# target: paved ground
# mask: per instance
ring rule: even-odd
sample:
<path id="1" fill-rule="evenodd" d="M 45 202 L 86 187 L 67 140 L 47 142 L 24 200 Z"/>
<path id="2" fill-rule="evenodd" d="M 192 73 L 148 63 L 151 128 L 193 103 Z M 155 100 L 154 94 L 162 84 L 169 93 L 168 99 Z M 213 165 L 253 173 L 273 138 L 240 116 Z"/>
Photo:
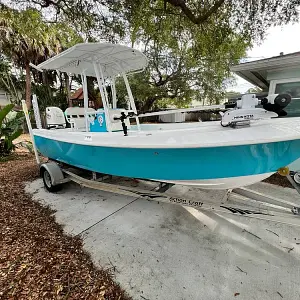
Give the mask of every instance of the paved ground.
<path id="1" fill-rule="evenodd" d="M 126 197 L 83 188 L 75 184 L 67 184 L 62 191 L 56 194 L 50 194 L 44 190 L 41 179 L 27 185 L 26 191 L 34 194 L 35 199 L 57 210 L 56 217 L 58 222 L 64 224 L 66 232 L 76 235 L 80 234 L 84 237 L 85 247 L 91 254 L 94 261 L 101 266 L 115 270 L 116 280 L 136 299 L 203 299 L 207 300 L 228 299 L 300 299 L 300 228 L 236 216 L 229 217 L 182 207 Z M 251 187 L 261 192 L 273 193 L 278 198 L 291 199 L 300 201 L 300 196 L 293 190 L 261 183 Z M 206 193 L 184 187 L 175 187 L 173 192 L 204 200 L 210 198 L 218 202 L 223 193 Z"/>

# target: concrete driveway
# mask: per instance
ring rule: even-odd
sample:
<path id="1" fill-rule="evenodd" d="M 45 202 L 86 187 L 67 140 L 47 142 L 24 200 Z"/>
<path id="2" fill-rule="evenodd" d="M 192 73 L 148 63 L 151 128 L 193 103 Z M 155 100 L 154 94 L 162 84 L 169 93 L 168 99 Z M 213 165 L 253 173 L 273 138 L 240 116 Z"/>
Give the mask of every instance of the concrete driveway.
<path id="1" fill-rule="evenodd" d="M 26 191 L 33 194 L 34 199 L 55 209 L 57 222 L 64 224 L 66 233 L 83 236 L 86 250 L 90 252 L 96 265 L 113 270 L 117 280 L 135 299 L 202 299 L 209 300 L 226 299 L 300 299 L 300 227 L 292 227 L 275 223 L 229 215 L 219 215 L 209 212 L 203 212 L 199 210 L 127 197 L 81 187 L 72 183 L 66 184 L 63 190 L 56 194 L 50 194 L 44 188 L 41 179 L 27 184 Z M 264 183 L 259 183 L 250 188 L 286 199 L 300 198 L 294 190 L 274 186 Z M 182 195 L 188 194 L 198 200 L 212 199 L 221 200 L 222 192 L 209 193 L 186 187 L 174 187 L 172 191 Z M 154 187 L 149 184 L 148 189 Z"/>

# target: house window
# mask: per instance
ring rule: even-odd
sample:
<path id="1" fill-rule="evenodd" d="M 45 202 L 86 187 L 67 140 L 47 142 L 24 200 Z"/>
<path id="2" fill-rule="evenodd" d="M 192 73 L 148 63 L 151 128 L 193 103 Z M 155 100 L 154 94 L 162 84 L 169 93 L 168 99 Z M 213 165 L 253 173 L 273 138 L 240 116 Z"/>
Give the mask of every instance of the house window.
<path id="1" fill-rule="evenodd" d="M 299 98 L 300 100 L 300 81 L 296 82 L 294 82 L 278 83 L 276 84 L 275 93 L 276 94 L 288 93 L 289 94 L 293 97 L 291 98 Z"/>
<path id="2" fill-rule="evenodd" d="M 275 89 L 275 94 L 287 93 L 291 95 L 292 97 L 291 103 L 284 109 L 287 113 L 288 115 L 286 116 L 291 117 L 299 117 L 300 115 L 300 81 L 293 81 L 295 82 L 291 82 L 277 83 Z"/>

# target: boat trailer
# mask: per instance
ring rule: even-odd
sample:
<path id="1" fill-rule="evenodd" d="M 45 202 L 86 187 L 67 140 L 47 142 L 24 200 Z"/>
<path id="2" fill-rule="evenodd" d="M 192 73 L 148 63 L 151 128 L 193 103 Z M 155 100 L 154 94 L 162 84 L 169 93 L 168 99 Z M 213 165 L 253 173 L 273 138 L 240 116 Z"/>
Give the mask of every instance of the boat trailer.
<path id="1" fill-rule="evenodd" d="M 121 195 L 134 197 L 137 199 L 141 199 L 178 205 L 192 207 L 199 210 L 204 210 L 222 214 L 231 214 L 240 216 L 265 220 L 296 226 L 300 226 L 300 203 L 299 198 L 293 202 L 275 198 L 246 188 L 240 188 L 227 190 L 221 198 L 218 203 L 210 201 L 201 201 L 197 199 L 183 197 L 169 193 L 173 184 L 153 181 L 157 184 L 150 190 L 129 186 L 112 183 L 113 176 L 105 174 L 100 174 L 90 171 L 80 169 L 55 161 L 50 161 L 45 163 L 41 163 L 38 152 L 35 145 L 32 129 L 26 104 L 22 99 L 22 104 L 32 142 L 36 160 L 40 168 L 40 174 L 43 179 L 44 185 L 49 192 L 55 192 L 59 190 L 65 182 L 72 181 L 86 187 Z M 286 167 L 278 170 L 279 174 L 287 177 L 287 178 L 300 195 L 300 172 L 292 172 Z M 32 100 L 36 121 L 40 128 L 41 124 L 36 96 Z M 138 180 L 142 182 L 149 182 L 149 180 Z M 131 179 L 136 181 L 137 179 Z"/>
<path id="2" fill-rule="evenodd" d="M 151 189 L 142 189 L 129 185 L 117 184 L 114 182 L 122 182 L 123 177 L 115 177 L 111 175 L 101 174 L 90 171 L 84 170 L 55 161 L 51 161 L 40 164 L 40 173 L 46 189 L 51 192 L 55 192 L 61 189 L 63 184 L 70 181 L 77 183 L 81 186 L 121 195 L 152 201 L 184 206 L 192 207 L 199 210 L 211 211 L 218 214 L 228 214 L 270 221 L 295 226 L 300 226 L 300 204 L 299 199 L 292 202 L 272 197 L 252 190 L 247 188 L 238 188 L 224 192 L 224 196 L 220 198 L 219 202 L 197 200 L 193 197 L 189 198 L 184 198 L 173 193 L 171 189 L 174 184 L 144 180 L 124 178 L 132 182 L 151 183 Z M 292 174 L 288 173 L 286 176 L 298 192 L 300 191 L 300 185 L 297 181 L 300 174 Z M 210 191 L 212 193 L 217 191 Z"/>

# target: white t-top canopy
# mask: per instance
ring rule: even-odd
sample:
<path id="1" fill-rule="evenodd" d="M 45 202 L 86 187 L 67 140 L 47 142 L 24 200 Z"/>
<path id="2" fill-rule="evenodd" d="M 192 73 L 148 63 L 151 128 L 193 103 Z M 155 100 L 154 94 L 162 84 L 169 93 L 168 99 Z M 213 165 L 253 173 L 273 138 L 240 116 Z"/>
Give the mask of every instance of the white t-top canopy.
<path id="1" fill-rule="evenodd" d="M 40 64 L 37 67 L 41 69 L 59 70 L 60 71 L 75 74 L 80 74 L 84 71 L 87 76 L 96 76 L 94 69 L 94 62 L 100 64 L 102 69 L 104 78 L 113 77 L 121 73 L 127 73 L 142 70 L 147 66 L 148 61 L 145 55 L 139 51 L 129 47 L 116 44 L 104 43 L 80 43 L 70 48 Z"/>

